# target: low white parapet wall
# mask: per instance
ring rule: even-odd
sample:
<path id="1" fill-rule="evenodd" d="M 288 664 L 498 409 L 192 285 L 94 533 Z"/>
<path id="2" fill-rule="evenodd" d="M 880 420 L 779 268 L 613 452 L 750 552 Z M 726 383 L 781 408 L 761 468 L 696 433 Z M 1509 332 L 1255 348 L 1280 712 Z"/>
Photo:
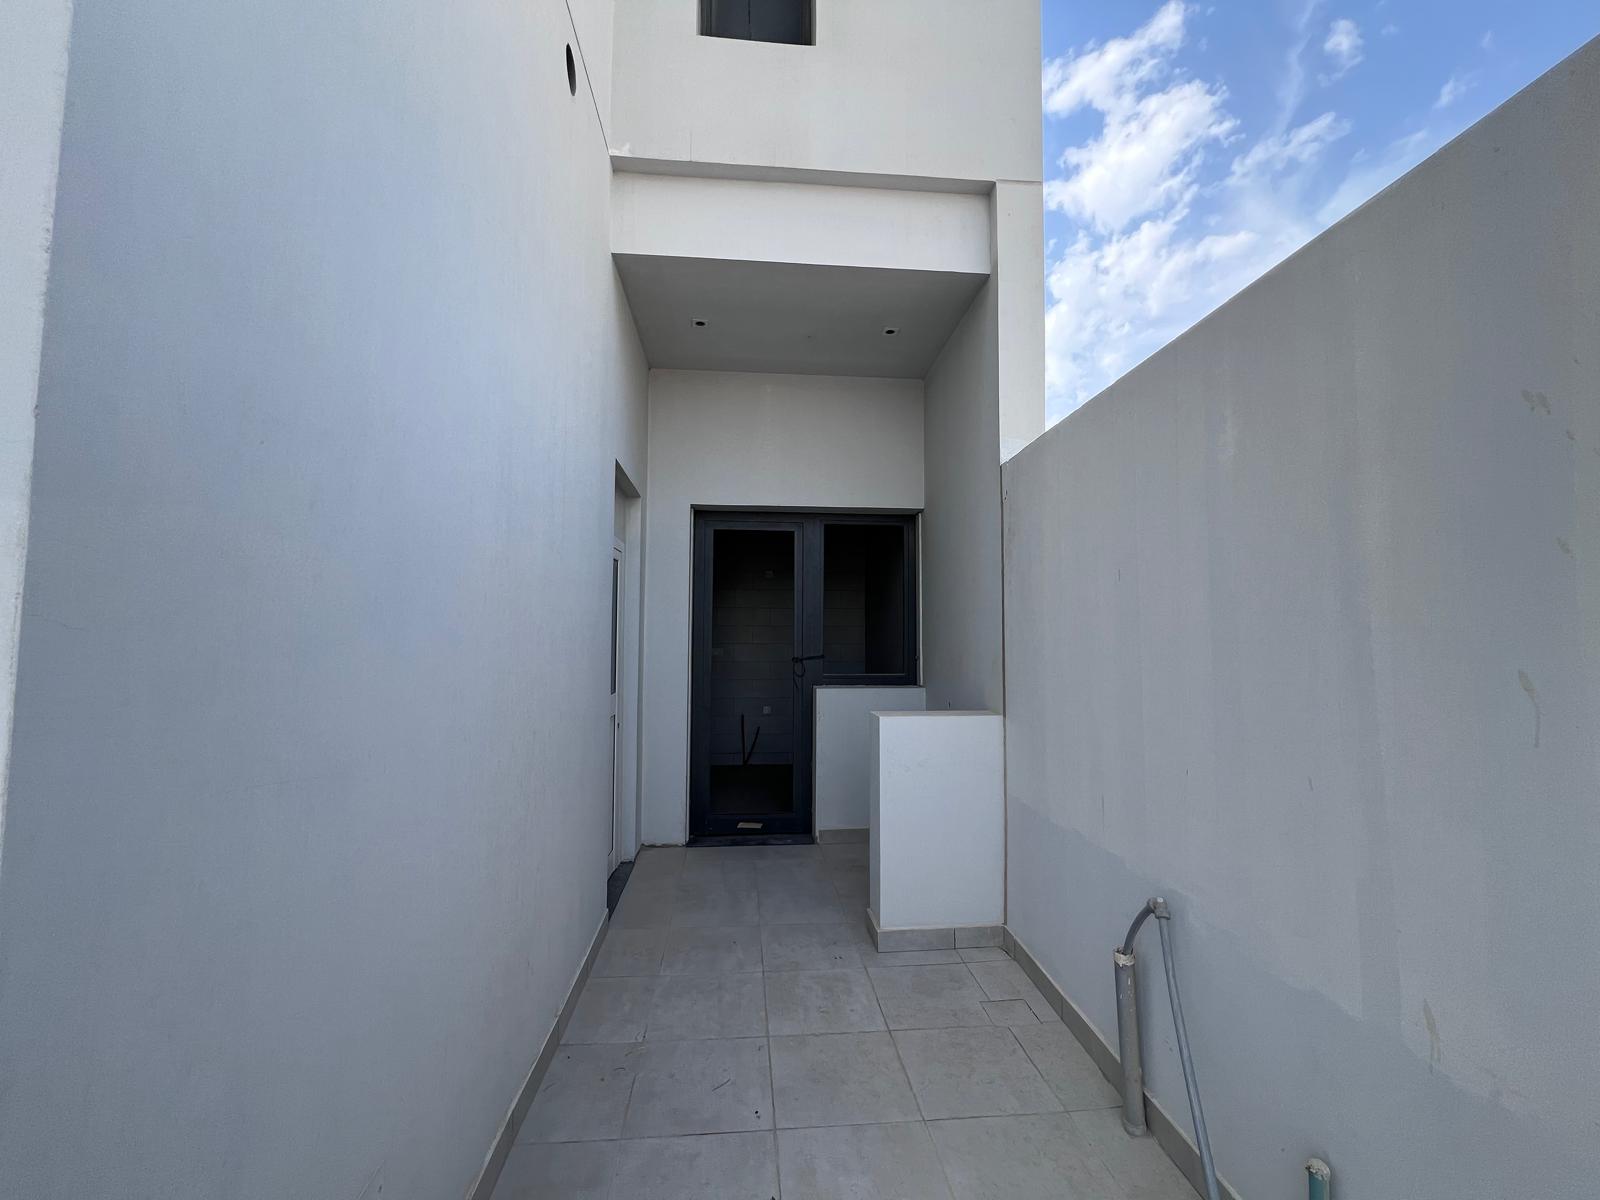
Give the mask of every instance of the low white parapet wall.
<path id="1" fill-rule="evenodd" d="M 869 923 L 881 949 L 914 949 L 998 943 L 1004 916 L 1003 722 L 994 712 L 877 712 L 872 713 L 870 780 L 870 843 Z"/>
<path id="2" fill-rule="evenodd" d="M 836 830 L 865 830 L 869 823 L 872 723 L 874 711 L 922 711 L 925 707 L 925 689 L 912 686 L 879 687 L 821 685 L 815 688 L 814 756 L 815 827 L 819 835 Z"/>

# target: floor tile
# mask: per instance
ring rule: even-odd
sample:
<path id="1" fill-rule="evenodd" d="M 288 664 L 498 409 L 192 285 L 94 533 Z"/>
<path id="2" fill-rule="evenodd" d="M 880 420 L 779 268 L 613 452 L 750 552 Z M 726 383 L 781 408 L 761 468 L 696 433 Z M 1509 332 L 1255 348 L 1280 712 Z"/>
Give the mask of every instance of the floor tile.
<path id="1" fill-rule="evenodd" d="M 761 1037 L 767 1033 L 763 979 L 759 973 L 718 976 L 679 975 L 662 977 L 658 982 L 645 1033 L 646 1041 L 717 1038 Z"/>
<path id="2" fill-rule="evenodd" d="M 670 882 L 651 885 L 635 884 L 631 879 L 609 921 L 611 929 L 642 929 L 670 927 L 676 906 L 676 885 Z"/>
<path id="3" fill-rule="evenodd" d="M 1061 1111 L 1062 1106 L 1008 1029 L 989 1026 L 982 1028 L 904 1030 L 893 1036 L 924 1117 L 930 1120 L 954 1117 L 1002 1115 Z"/>
<path id="4" fill-rule="evenodd" d="M 772 1038 L 771 1047 L 775 1109 L 779 1127 L 860 1124 L 919 1120 L 920 1112 L 891 1037 L 888 1033 L 854 1033 Z"/>
<path id="5" fill-rule="evenodd" d="M 867 866 L 870 858 L 870 844 L 864 841 L 845 843 L 825 843 L 821 848 L 822 859 L 831 866 Z"/>
<path id="6" fill-rule="evenodd" d="M 692 866 L 698 863 L 713 863 L 720 864 L 731 861 L 740 861 L 749 856 L 752 848 L 739 846 L 722 847 L 708 846 L 686 847 L 684 851 L 685 866 Z"/>
<path id="7" fill-rule="evenodd" d="M 1025 1000 L 1007 1000 L 1005 1001 L 984 1001 L 983 1007 L 991 1023 L 997 1026 L 1005 1026 L 1038 1025 L 1040 1020 Z"/>
<path id="8" fill-rule="evenodd" d="M 559 1142 L 610 1139 L 620 1136 L 637 1069 L 642 1059 L 644 1047 L 639 1044 L 571 1046 L 561 1048 L 553 1059 L 517 1135 L 517 1142 Z"/>
<path id="9" fill-rule="evenodd" d="M 981 1005 L 986 998 L 965 964 L 949 965 L 894 967 L 869 967 L 869 973 L 887 1023 L 891 1029 L 952 1027 L 957 1026 L 989 1026 L 989 1020 Z"/>
<path id="10" fill-rule="evenodd" d="M 1107 1169 L 1121 1189 L 1119 1196 L 1131 1200 L 1195 1200 L 1196 1193 L 1153 1137 L 1132 1138 L 1121 1127 L 1120 1108 L 1072 1112 L 1071 1118 L 1085 1145 Z"/>
<path id="11" fill-rule="evenodd" d="M 722 875 L 727 882 L 747 888 L 755 888 L 762 866 L 759 862 L 746 858 L 725 861 L 722 867 Z"/>
<path id="12" fill-rule="evenodd" d="M 703 884 L 727 879 L 730 867 L 724 865 L 723 860 L 711 859 L 700 857 L 691 857 L 676 876 L 680 884 L 693 882 Z"/>
<path id="13" fill-rule="evenodd" d="M 837 895 L 851 906 L 855 912 L 864 912 L 869 900 L 870 888 L 866 868 L 851 868 L 830 872 L 830 881 Z"/>
<path id="14" fill-rule="evenodd" d="M 685 880 L 680 881 L 672 923 L 674 927 L 694 927 L 752 925 L 759 924 L 759 906 L 755 885 L 721 879 L 713 881 Z"/>
<path id="15" fill-rule="evenodd" d="M 609 1200 L 618 1142 L 582 1142 L 558 1144 L 525 1143 L 514 1147 L 506 1161 L 492 1195 L 492 1200 Z"/>
<path id="16" fill-rule="evenodd" d="M 1122 1190 L 1091 1151 L 1067 1114 L 1045 1114 L 930 1122 L 929 1129 L 956 1200 L 1122 1200 Z"/>
<path id="17" fill-rule="evenodd" d="M 1012 961 L 997 961 L 970 962 L 969 969 L 989 999 L 998 1001 L 1013 1000 L 1025 1000 L 1041 1022 L 1058 1021 L 1059 1016 L 1018 964 Z"/>
<path id="18" fill-rule="evenodd" d="M 868 966 L 904 966 L 957 965 L 964 961 L 956 950 L 949 949 L 921 950 L 877 952 L 863 957 Z"/>
<path id="19" fill-rule="evenodd" d="M 764 971 L 814 970 L 861 967 L 863 963 L 863 952 L 872 952 L 870 942 L 861 923 L 835 923 L 820 925 L 788 925 L 766 926 L 761 929 Z"/>
<path id="20" fill-rule="evenodd" d="M 636 1067 L 634 1083 L 622 1135 L 631 1138 L 770 1129 L 773 1125 L 768 1047 L 765 1038 L 645 1043 Z"/>
<path id="21" fill-rule="evenodd" d="M 687 861 L 686 851 L 681 847 L 647 847 L 642 849 L 637 856 L 628 880 L 628 886 L 670 878 L 682 871 Z"/>
<path id="22" fill-rule="evenodd" d="M 784 1200 L 949 1200 L 950 1192 L 926 1126 L 918 1123 L 784 1130 L 778 1133 L 780 1173 Z"/>
<path id="23" fill-rule="evenodd" d="M 962 961 L 971 963 L 976 962 L 1009 960 L 1009 957 L 1001 946 L 963 948 L 957 951 Z"/>
<path id="24" fill-rule="evenodd" d="M 758 882 L 760 920 L 763 925 L 792 924 L 844 923 L 857 915 L 852 902 L 840 896 L 826 879 L 821 877 L 802 882 L 774 882 L 764 875 Z"/>
<path id="25" fill-rule="evenodd" d="M 757 865 L 758 887 L 773 888 L 788 888 L 802 886 L 831 887 L 830 869 L 823 859 L 793 862 L 770 862 Z"/>
<path id="26" fill-rule="evenodd" d="M 1019 1027 L 1012 1031 L 1030 1059 L 1066 1109 L 1075 1110 L 1120 1107 L 1120 1096 L 1117 1090 L 1105 1077 L 1069 1029 L 1059 1021 L 1030 1027 Z"/>
<path id="27" fill-rule="evenodd" d="M 591 973 L 591 978 L 602 978 L 652 976 L 658 974 L 667 940 L 665 929 L 648 929 L 613 928 L 608 931 Z"/>
<path id="28" fill-rule="evenodd" d="M 642 1040 L 657 982 L 656 978 L 628 978 L 604 979 L 591 977 L 585 986 L 562 1038 L 563 1044 L 632 1042 Z"/>
<path id="29" fill-rule="evenodd" d="M 802 845 L 780 845 L 737 848 L 746 856 L 764 865 L 779 864 L 800 864 L 821 862 L 823 858 L 821 848 L 813 843 Z"/>
<path id="30" fill-rule="evenodd" d="M 769 973 L 765 976 L 767 1004 L 768 1032 L 775 1035 L 861 1032 L 883 1030 L 886 1026 L 866 971 L 858 968 L 826 971 Z"/>
<path id="31" fill-rule="evenodd" d="M 762 967 L 761 929 L 756 925 L 730 927 L 702 927 L 673 929 L 668 936 L 660 969 L 662 975 L 721 975 L 760 971 Z"/>
<path id="32" fill-rule="evenodd" d="M 769 1131 L 637 1140 L 621 1142 L 612 1195 L 620 1200 L 774 1200 L 778 1191 L 776 1149 L 773 1135 Z"/>

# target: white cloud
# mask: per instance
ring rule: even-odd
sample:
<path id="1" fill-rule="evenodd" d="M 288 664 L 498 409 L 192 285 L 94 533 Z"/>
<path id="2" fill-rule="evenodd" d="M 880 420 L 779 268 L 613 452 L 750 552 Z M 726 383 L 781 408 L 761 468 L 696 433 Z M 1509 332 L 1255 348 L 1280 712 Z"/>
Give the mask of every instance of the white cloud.
<path id="1" fill-rule="evenodd" d="M 1284 68 L 1277 88 L 1278 110 L 1274 130 L 1281 132 L 1286 129 L 1304 99 L 1307 88 L 1304 55 L 1312 39 L 1312 25 L 1320 4 L 1320 0 L 1307 0 L 1292 25 L 1293 35 L 1285 57 Z"/>
<path id="2" fill-rule="evenodd" d="M 1445 109 L 1455 103 L 1470 89 L 1474 82 L 1471 76 L 1455 73 L 1450 76 L 1442 86 L 1433 107 L 1436 111 Z"/>
<path id="3" fill-rule="evenodd" d="M 1224 86 L 1184 76 L 1174 60 L 1186 43 L 1185 23 L 1192 10 L 1170 2 L 1130 36 L 1092 45 L 1046 64 L 1043 87 L 1047 114 L 1063 117 L 1087 108 L 1103 118 L 1099 133 L 1062 154 L 1063 176 L 1045 182 L 1047 204 L 1078 224 L 1069 242 L 1052 249 L 1047 274 L 1047 386 L 1054 413 L 1076 407 L 1302 243 L 1315 230 L 1296 208 L 1300 174 L 1350 127 L 1331 111 L 1291 129 L 1278 127 L 1238 154 L 1219 172 L 1213 153 L 1236 138 L 1238 122 L 1227 110 Z"/>
<path id="4" fill-rule="evenodd" d="M 1129 232 L 1101 240 L 1083 232 L 1050 266 L 1047 276 L 1049 303 L 1046 316 L 1047 388 L 1053 410 L 1060 412 L 1075 408 L 1180 332 L 1256 273 L 1260 265 L 1262 237 L 1248 229 L 1189 238 L 1179 232 L 1185 214 L 1183 210 L 1145 221 Z"/>
<path id="5" fill-rule="evenodd" d="M 1256 143 L 1244 154 L 1234 158 L 1229 181 L 1237 184 L 1262 175 L 1277 172 L 1292 166 L 1304 166 L 1317 158 L 1330 143 L 1346 135 L 1350 129 L 1349 123 L 1330 111 L 1288 132 L 1263 138 Z"/>
<path id="6" fill-rule="evenodd" d="M 1046 115 L 1063 115 L 1087 106 L 1103 112 L 1115 111 L 1147 80 L 1165 69 L 1167 57 L 1183 44 L 1186 7 L 1181 0 L 1168 0 L 1145 25 L 1129 37 L 1112 39 L 1102 45 L 1091 42 L 1081 52 L 1046 61 L 1043 72 L 1043 102 Z"/>
<path id="7" fill-rule="evenodd" d="M 1065 179 L 1052 181 L 1046 191 L 1047 203 L 1108 233 L 1123 229 L 1136 218 L 1181 201 L 1190 190 L 1200 161 L 1198 151 L 1205 143 L 1221 140 L 1234 130 L 1236 122 L 1223 111 L 1223 93 L 1192 79 L 1143 97 L 1120 115 L 1107 114 L 1101 134 L 1085 145 L 1066 150 L 1061 163 L 1071 172 Z"/>
<path id="8" fill-rule="evenodd" d="M 1326 83 L 1338 79 L 1359 64 L 1364 59 L 1364 42 L 1358 25 L 1350 18 L 1340 18 L 1332 21 L 1323 44 L 1323 50 L 1334 70 L 1321 78 Z"/>
<path id="9" fill-rule="evenodd" d="M 1043 75 L 1044 107 L 1048 115 L 1065 116 L 1085 108 L 1102 116 L 1101 132 L 1087 143 L 1067 149 L 1060 162 L 1068 174 L 1046 184 L 1046 204 L 1107 233 L 1117 232 L 1147 213 L 1181 202 L 1191 189 L 1202 146 L 1228 137 L 1237 125 L 1224 109 L 1225 91 L 1193 79 L 1174 79 L 1171 57 L 1184 43 L 1187 9 L 1181 0 L 1170 0 L 1137 32 L 1046 63 Z"/>
<path id="10" fill-rule="evenodd" d="M 1351 123 L 1332 110 L 1295 124 L 1293 118 L 1306 96 L 1306 61 L 1323 29 L 1317 0 L 1310 0 L 1288 30 L 1291 41 L 1278 82 L 1275 111 L 1266 114 L 1253 141 L 1235 147 L 1242 137 L 1222 79 L 1196 79 L 1181 68 L 1180 56 L 1192 46 L 1186 27 L 1198 11 L 1171 0 L 1128 37 L 1092 44 L 1046 64 L 1043 79 L 1046 113 L 1057 118 L 1088 110 L 1101 116 L 1101 128 L 1063 153 L 1060 176 L 1045 182 L 1047 205 L 1067 218 L 1070 228 L 1047 249 L 1047 407 L 1055 419 L 1088 400 L 1424 157 L 1444 139 L 1431 125 L 1394 141 L 1377 156 L 1349 155 L 1342 164 L 1329 163 L 1330 149 L 1351 133 Z M 1361 60 L 1360 30 L 1343 18 L 1327 27 L 1322 53 L 1343 72 Z"/>

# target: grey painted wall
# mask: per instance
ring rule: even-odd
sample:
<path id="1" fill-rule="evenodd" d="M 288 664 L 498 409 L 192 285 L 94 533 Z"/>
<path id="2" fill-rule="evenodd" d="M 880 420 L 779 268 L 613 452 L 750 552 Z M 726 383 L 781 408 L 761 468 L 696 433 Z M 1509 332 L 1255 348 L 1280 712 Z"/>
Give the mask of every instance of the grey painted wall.
<path id="1" fill-rule="evenodd" d="M 922 549 L 923 673 L 928 709 L 1002 709 L 1003 699 L 1001 584 L 1001 494 L 997 286 L 993 280 L 985 284 L 924 380 L 924 449 L 928 497 L 921 525 Z"/>
<path id="2" fill-rule="evenodd" d="M 609 163 L 588 89 L 568 95 L 563 48 L 574 39 L 562 2 L 181 1 L 153 6 L 77 5 L 45 328 L 10 809 L 0 895 L 0 1192 L 24 1197 L 348 1198 L 382 1178 L 384 1199 L 460 1197 L 478 1169 L 602 919 L 609 819 L 607 663 L 614 459 L 643 485 L 645 371 L 608 252 Z"/>
<path id="3" fill-rule="evenodd" d="M 1600 1166 L 1600 894 L 1600 759 L 1600 123 L 1600 42 L 1590 45 L 1018 455 L 1005 469 L 1010 925 L 1103 1033 L 1114 1031 L 1110 949 L 1143 899 L 1157 890 L 1171 898 L 1188 1021 L 1219 1166 L 1247 1198 L 1303 1195 L 1302 1160 L 1315 1151 L 1332 1163 L 1341 1200 L 1588 1196 Z M 1153 1091 L 1175 1117 L 1186 1117 L 1153 930 L 1144 937 L 1146 1052 Z"/>
<path id="4" fill-rule="evenodd" d="M 62 125 L 71 12 L 71 0 L 11 0 L 0 12 L 0 848 L 4 841 L 6 794 L 18 637 L 28 520 L 34 425 L 56 179 Z"/>

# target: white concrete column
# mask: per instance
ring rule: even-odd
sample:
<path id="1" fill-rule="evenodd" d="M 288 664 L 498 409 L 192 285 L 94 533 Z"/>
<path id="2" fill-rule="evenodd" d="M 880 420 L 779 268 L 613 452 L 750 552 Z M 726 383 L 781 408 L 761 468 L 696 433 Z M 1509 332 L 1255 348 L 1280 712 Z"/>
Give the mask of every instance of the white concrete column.
<path id="1" fill-rule="evenodd" d="M 964 711 L 888 712 L 873 712 L 870 806 L 870 863 L 869 908 L 881 949 L 891 948 L 884 936 L 903 931 L 924 931 L 941 945 L 956 930 L 973 927 L 998 928 L 1004 921 L 1004 827 L 1002 718 L 997 713 Z M 899 939 L 893 948 L 913 948 L 912 939 Z"/>

